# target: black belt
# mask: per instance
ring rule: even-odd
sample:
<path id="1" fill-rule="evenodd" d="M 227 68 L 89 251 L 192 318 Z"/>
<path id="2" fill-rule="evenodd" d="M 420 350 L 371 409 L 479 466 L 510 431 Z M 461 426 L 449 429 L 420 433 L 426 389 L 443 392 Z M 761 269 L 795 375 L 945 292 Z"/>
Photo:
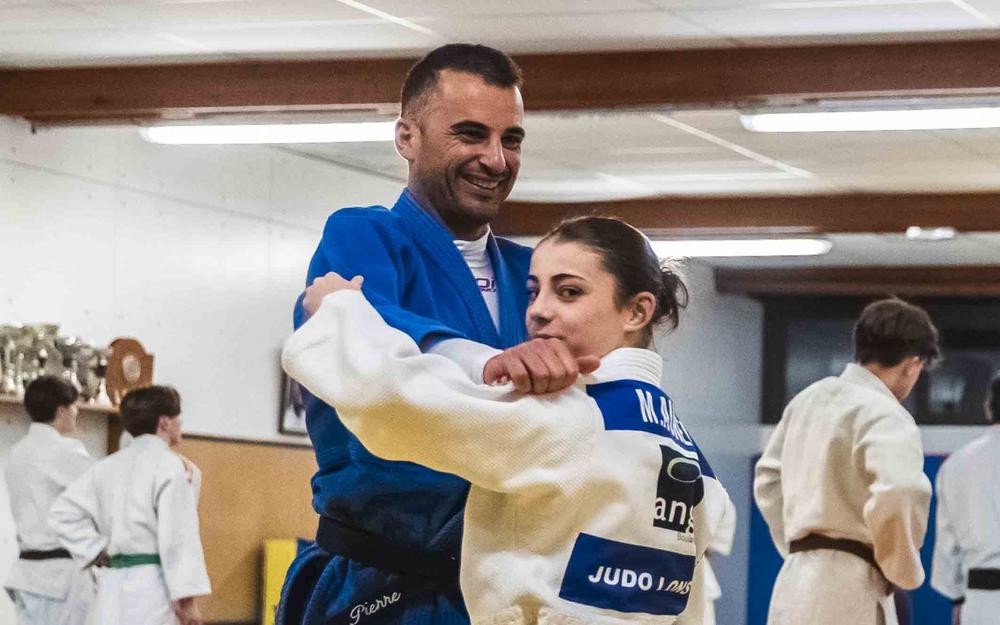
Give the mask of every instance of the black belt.
<path id="1" fill-rule="evenodd" d="M 967 585 L 969 589 L 978 590 L 1000 590 L 1000 569 L 969 569 Z"/>
<path id="2" fill-rule="evenodd" d="M 457 584 L 459 579 L 459 560 L 440 553 L 393 544 L 381 536 L 349 526 L 339 521 L 321 515 L 316 537 L 316 544 L 328 553 L 338 555 L 387 572 L 403 575 L 414 576 L 436 581 L 442 585 Z"/>
<path id="3" fill-rule="evenodd" d="M 70 559 L 71 555 L 69 551 L 65 549 L 56 549 L 52 550 L 28 550 L 20 552 L 19 558 L 23 560 L 32 560 L 34 561 L 56 559 Z"/>
<path id="4" fill-rule="evenodd" d="M 824 549 L 840 551 L 852 554 L 864 560 L 878 570 L 882 571 L 875 559 L 872 547 L 862 542 L 849 539 L 832 538 L 819 534 L 810 534 L 805 537 L 791 542 L 788 550 L 792 553 Z"/>

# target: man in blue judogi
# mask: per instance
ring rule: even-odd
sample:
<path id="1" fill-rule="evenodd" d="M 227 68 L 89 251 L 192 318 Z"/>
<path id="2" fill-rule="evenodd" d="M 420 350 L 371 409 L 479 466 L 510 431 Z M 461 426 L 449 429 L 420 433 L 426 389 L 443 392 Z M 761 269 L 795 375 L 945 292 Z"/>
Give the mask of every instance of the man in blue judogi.
<path id="1" fill-rule="evenodd" d="M 308 272 L 309 282 L 331 270 L 348 277 L 364 274 L 364 294 L 388 323 L 410 335 L 422 349 L 447 354 L 467 339 L 505 350 L 525 340 L 526 283 L 531 249 L 491 236 L 489 223 L 512 188 L 519 168 L 523 113 L 520 70 L 508 56 L 485 46 L 446 45 L 431 52 L 411 69 L 403 86 L 401 115 L 396 128 L 396 148 L 409 163 L 408 185 L 393 207 L 346 208 L 331 214 Z M 306 397 L 307 427 L 315 448 L 319 469 L 312 481 L 314 507 L 321 517 L 316 544 L 299 554 L 288 572 L 277 616 L 278 625 L 376 624 L 437 625 L 469 623 L 458 585 L 458 560 L 467 482 L 411 463 L 387 462 L 370 454 L 340 423 L 333 408 L 312 397 Z M 522 390 L 555 390 L 576 377 L 563 374 L 566 383 L 550 382 L 544 377 L 557 357 L 550 353 L 528 358 L 503 372 Z M 295 311 L 296 328 L 305 320 L 300 302 Z"/>

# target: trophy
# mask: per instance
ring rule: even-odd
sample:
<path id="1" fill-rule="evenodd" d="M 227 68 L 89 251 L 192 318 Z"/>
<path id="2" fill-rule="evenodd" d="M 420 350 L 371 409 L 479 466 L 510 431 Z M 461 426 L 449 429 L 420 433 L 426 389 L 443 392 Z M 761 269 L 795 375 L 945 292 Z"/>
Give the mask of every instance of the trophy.
<path id="1" fill-rule="evenodd" d="M 141 345 L 133 339 L 117 339 L 109 348 L 99 347 L 93 343 L 74 336 L 59 336 L 57 324 L 45 323 L 0 325 L 0 395 L 21 397 L 29 384 L 43 374 L 60 376 L 79 390 L 81 399 L 87 402 L 99 402 L 103 397 L 107 403 L 115 403 L 127 389 L 151 384 L 153 356 L 145 352 Z M 113 370 L 113 384 L 108 382 L 109 368 Z M 113 395 L 107 392 L 113 385 Z"/>
<path id="2" fill-rule="evenodd" d="M 17 345 L 14 338 L 20 336 L 22 329 L 19 325 L 0 325 L 0 395 L 17 396 L 19 384 L 16 373 L 16 361 Z"/>

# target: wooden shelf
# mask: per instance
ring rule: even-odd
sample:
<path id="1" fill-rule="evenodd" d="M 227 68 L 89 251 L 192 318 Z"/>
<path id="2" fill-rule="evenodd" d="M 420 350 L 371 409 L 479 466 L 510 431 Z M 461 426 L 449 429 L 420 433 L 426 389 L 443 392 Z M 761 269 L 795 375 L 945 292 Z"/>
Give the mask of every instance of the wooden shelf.
<path id="1" fill-rule="evenodd" d="M 104 403 L 82 402 L 77 402 L 77 405 L 81 411 L 92 412 L 106 414 L 118 414 L 117 407 Z M 19 398 L 15 396 L 0 395 L 0 404 L 10 404 L 23 405 L 23 398 Z"/>

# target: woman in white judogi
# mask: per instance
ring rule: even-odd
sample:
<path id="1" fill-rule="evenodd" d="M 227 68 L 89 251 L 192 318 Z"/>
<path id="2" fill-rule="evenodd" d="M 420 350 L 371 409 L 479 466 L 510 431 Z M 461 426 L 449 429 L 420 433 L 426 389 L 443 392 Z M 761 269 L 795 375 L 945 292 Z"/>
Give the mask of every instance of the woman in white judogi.
<path id="1" fill-rule="evenodd" d="M 20 553 L 11 570 L 5 584 L 14 601 L 19 625 L 82 625 L 87 622 L 94 596 L 94 574 L 77 567 L 46 522 L 52 504 L 67 486 L 82 475 L 94 462 L 80 441 L 69 436 L 76 429 L 78 410 L 75 403 L 79 393 L 70 383 L 53 376 L 44 376 L 33 381 L 26 390 L 25 406 L 32 419 L 27 435 L 13 447 L 5 470 L 12 513 L 16 526 Z"/>
<path id="2" fill-rule="evenodd" d="M 996 479 L 1000 472 L 1000 423 L 995 422 L 1000 414 L 1000 375 L 993 379 L 986 407 L 988 419 L 992 424 L 984 434 L 954 453 L 942 464 L 937 476 L 937 498 L 936 537 L 930 585 L 955 602 L 956 622 L 959 617 L 962 625 L 992 625 L 1000 621 L 1000 480 Z"/>
<path id="3" fill-rule="evenodd" d="M 386 325 L 360 292 L 361 277 L 349 283 L 333 273 L 319 279 L 306 291 L 305 306 L 313 315 L 286 344 L 282 359 L 286 370 L 316 396 L 336 407 L 341 420 L 373 453 L 387 459 L 412 461 L 466 478 L 473 484 L 466 508 L 460 582 L 473 624 L 702 623 L 704 585 L 700 563 L 715 528 L 721 523 L 728 498 L 699 449 L 677 417 L 670 399 L 659 388 L 663 359 L 648 349 L 652 322 L 676 318 L 686 292 L 674 273 L 663 270 L 642 234 L 617 219 L 585 218 L 561 225 L 537 247 L 532 258 L 527 323 L 531 337 L 565 340 L 573 356 L 601 355 L 600 368 L 563 394 L 518 396 L 511 387 L 478 385 L 454 361 L 435 355 L 424 355 L 410 338 Z M 393 595 L 355 608 L 358 618 L 379 614 L 386 623 L 393 603 L 402 599 Z M 470 357 L 478 378 L 495 351 L 484 347 Z"/>
<path id="4" fill-rule="evenodd" d="M 53 506 L 48 520 L 64 545 L 81 565 L 106 564 L 99 581 L 95 621 L 100 625 L 200 625 L 202 619 L 193 598 L 211 593 L 200 539 L 194 474 L 170 447 L 180 440 L 180 400 L 174 388 L 156 386 L 132 391 L 122 401 L 120 412 L 124 425 L 135 438 L 129 446 L 102 460 L 66 490 Z"/>
<path id="5" fill-rule="evenodd" d="M 754 496 L 784 562 L 773 591 L 767 625 L 872 625 L 897 622 L 892 599 L 893 586 L 909 590 L 920 586 L 925 576 L 918 553 L 926 530 L 931 488 L 923 469 L 923 454 L 919 431 L 912 417 L 900 403 L 909 395 L 925 364 L 938 358 L 937 332 L 924 310 L 891 298 L 867 306 L 855 327 L 856 360 L 838 377 L 828 377 L 807 387 L 789 403 L 756 468 Z"/>

